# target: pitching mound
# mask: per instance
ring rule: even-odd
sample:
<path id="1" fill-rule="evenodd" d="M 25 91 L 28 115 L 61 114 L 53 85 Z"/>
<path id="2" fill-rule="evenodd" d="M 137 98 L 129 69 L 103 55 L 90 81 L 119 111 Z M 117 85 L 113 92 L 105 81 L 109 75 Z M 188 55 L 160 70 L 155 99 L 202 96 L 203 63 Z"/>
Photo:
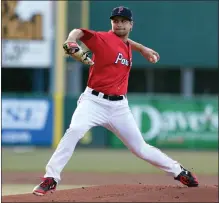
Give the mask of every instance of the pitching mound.
<path id="1" fill-rule="evenodd" d="M 5 196 L 2 197 L 2 202 L 218 202 L 218 186 L 203 186 L 196 188 L 190 188 L 178 186 L 170 186 L 166 185 L 162 186 L 150 185 L 139 185 L 127 184 L 125 185 L 107 185 L 81 188 L 77 189 L 63 190 L 57 191 L 51 195 L 51 193 L 44 196 L 36 196 L 32 194 L 17 195 Z"/>

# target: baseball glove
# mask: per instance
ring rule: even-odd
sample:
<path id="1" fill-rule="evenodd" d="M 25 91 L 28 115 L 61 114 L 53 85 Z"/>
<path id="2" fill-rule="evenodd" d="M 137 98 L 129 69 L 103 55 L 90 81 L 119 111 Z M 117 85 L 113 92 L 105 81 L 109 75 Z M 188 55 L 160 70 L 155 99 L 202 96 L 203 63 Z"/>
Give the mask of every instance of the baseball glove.
<path id="1" fill-rule="evenodd" d="M 82 62 L 84 64 L 89 65 L 93 65 L 94 63 L 89 57 L 87 52 L 83 51 L 82 49 L 77 43 L 73 42 L 67 42 L 63 44 L 63 48 L 65 52 L 65 54 L 66 54 L 72 57 L 76 60 Z"/>

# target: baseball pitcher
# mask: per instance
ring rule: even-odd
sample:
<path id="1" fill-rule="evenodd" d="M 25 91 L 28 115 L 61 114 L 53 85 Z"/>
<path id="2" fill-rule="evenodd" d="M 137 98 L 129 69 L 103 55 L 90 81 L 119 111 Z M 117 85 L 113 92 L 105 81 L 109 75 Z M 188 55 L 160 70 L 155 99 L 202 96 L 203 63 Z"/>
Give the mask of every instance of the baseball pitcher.
<path id="1" fill-rule="evenodd" d="M 69 127 L 62 138 L 56 150 L 49 161 L 46 167 L 46 172 L 41 183 L 34 188 L 33 194 L 38 195 L 44 195 L 49 191 L 54 191 L 61 179 L 60 175 L 63 169 L 71 157 L 79 140 L 94 126 L 102 126 L 113 132 L 127 147 L 133 154 L 169 174 L 176 180 L 189 187 L 194 187 L 198 186 L 198 181 L 196 177 L 179 163 L 169 157 L 158 149 L 150 145 L 145 142 L 129 108 L 127 97 L 128 80 L 132 63 L 132 51 L 137 51 L 145 58 L 152 63 L 156 63 L 160 58 L 158 52 L 146 47 L 141 44 L 129 39 L 129 34 L 133 27 L 133 17 L 130 9 L 122 6 L 113 9 L 110 17 L 112 28 L 109 32 L 99 32 L 81 28 L 72 30 L 69 35 L 63 46 L 64 52 L 74 58 L 74 59 L 90 66 L 89 73 L 89 77 L 86 88 L 79 98 L 77 107 L 73 114 Z M 88 57 L 87 53 L 76 43 L 79 40 L 84 43 L 93 54 L 92 59 Z"/>

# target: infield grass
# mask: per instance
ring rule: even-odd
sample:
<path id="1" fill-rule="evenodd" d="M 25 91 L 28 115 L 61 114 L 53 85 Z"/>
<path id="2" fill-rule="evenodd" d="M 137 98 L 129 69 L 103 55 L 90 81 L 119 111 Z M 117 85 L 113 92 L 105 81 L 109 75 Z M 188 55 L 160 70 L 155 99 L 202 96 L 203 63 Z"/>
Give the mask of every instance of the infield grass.
<path id="1" fill-rule="evenodd" d="M 115 172 L 130 173 L 161 173 L 161 171 L 148 163 L 135 157 L 134 155 L 127 150 L 89 149 L 76 149 L 72 157 L 66 166 L 64 171 L 96 172 L 102 172 L 111 173 Z M 36 149 L 19 151 L 12 148 L 2 148 L 2 171 L 27 171 L 44 172 L 45 166 L 50 158 L 54 150 L 50 149 Z M 186 168 L 194 170 L 196 174 L 211 175 L 218 175 L 218 152 L 193 151 L 164 151 L 164 152 L 171 157 L 176 160 L 183 164 Z"/>

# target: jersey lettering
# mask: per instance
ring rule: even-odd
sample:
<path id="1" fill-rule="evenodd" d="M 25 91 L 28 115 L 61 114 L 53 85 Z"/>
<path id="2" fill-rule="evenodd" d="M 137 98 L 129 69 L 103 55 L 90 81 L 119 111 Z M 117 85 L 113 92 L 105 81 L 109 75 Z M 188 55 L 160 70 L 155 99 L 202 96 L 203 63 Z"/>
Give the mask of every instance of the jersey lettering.
<path id="1" fill-rule="evenodd" d="M 123 54 L 121 53 L 119 53 L 115 62 L 116 65 L 119 61 L 120 61 L 122 65 L 130 66 L 128 65 L 130 64 L 129 61 L 127 59 L 123 58 Z"/>

